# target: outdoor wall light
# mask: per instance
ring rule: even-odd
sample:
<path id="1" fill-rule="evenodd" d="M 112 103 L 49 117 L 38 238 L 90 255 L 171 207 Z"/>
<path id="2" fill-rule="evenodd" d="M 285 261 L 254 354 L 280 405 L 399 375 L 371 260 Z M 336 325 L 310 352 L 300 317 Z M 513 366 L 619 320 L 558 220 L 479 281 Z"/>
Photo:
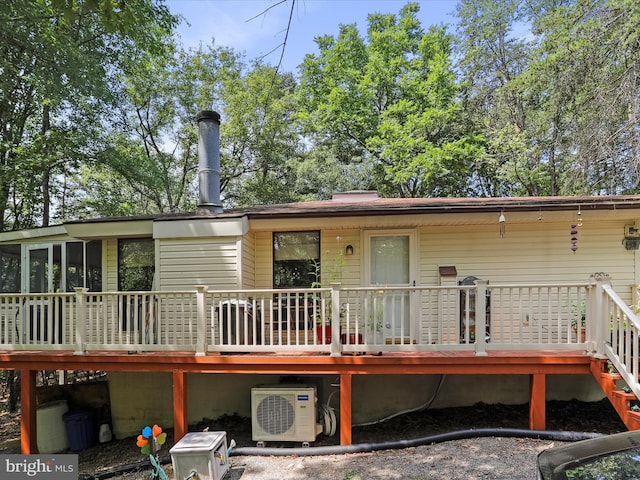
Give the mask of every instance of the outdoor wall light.
<path id="1" fill-rule="evenodd" d="M 346 245 L 345 252 L 346 255 L 353 255 L 354 251 L 354 247 L 353 246 L 349 244 L 350 245 Z"/>

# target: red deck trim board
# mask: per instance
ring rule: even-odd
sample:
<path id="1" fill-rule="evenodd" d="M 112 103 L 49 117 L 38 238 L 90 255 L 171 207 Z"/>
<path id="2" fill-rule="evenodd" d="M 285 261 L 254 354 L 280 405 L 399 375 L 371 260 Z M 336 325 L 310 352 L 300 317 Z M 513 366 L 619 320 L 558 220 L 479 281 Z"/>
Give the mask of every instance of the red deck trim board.
<path id="1" fill-rule="evenodd" d="M 13 352 L 0 354 L 0 364 L 2 369 L 62 370 L 148 371 L 165 372 L 181 371 L 190 372 L 286 374 L 290 373 L 329 374 L 439 374 L 443 373 L 458 374 L 481 374 L 590 373 L 590 357 L 584 353 L 537 351 L 514 352 L 490 351 L 487 356 L 475 356 L 469 352 L 448 352 L 444 355 L 437 352 L 403 353 L 387 353 L 383 355 L 334 356 L 312 354 L 288 355 L 213 355 L 196 356 L 192 353 L 170 352 L 153 352 L 127 355 L 122 353 L 94 352 L 84 355 L 76 355 L 70 352 Z"/>
<path id="2" fill-rule="evenodd" d="M 0 368 L 20 370 L 23 379 L 21 389 L 21 452 L 27 454 L 37 452 L 36 410 L 36 371 L 41 370 L 90 370 L 148 372 L 171 372 L 173 376 L 174 436 L 176 441 L 186 434 L 188 426 L 187 374 L 209 372 L 235 374 L 340 374 L 340 443 L 345 446 L 352 443 L 352 380 L 355 374 L 520 374 L 530 375 L 530 428 L 544 430 L 546 421 L 545 414 L 546 374 L 590 374 L 593 368 L 592 358 L 585 353 L 557 351 L 490 351 L 487 356 L 476 356 L 471 352 L 395 352 L 382 355 L 335 356 L 312 354 L 195 355 L 191 352 L 148 352 L 136 354 L 126 354 L 119 352 L 92 352 L 81 356 L 67 351 L 46 352 L 14 351 L 0 353 Z"/>

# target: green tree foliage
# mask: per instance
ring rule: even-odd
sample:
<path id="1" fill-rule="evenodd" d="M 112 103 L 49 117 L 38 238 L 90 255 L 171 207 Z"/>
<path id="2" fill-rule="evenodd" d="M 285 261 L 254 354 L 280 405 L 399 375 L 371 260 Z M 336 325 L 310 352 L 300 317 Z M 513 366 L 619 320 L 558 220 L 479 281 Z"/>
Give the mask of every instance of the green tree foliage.
<path id="1" fill-rule="evenodd" d="M 171 32 L 176 20 L 162 4 L 148 0 L 115 3 L 110 0 L 9 0 L 0 4 L 0 35 L 3 41 L 0 45 L 0 210 L 2 214 L 0 230 L 50 224 L 52 204 L 62 208 L 66 174 L 94 155 L 99 146 L 101 135 L 101 115 L 114 100 L 112 87 L 115 73 L 144 50 L 160 51 L 165 37 Z"/>
<path id="2" fill-rule="evenodd" d="M 77 219 L 86 218 L 131 216 L 153 211 L 154 206 L 149 199 L 141 193 L 139 185 L 133 186 L 114 171 L 112 167 L 103 162 L 97 161 L 91 164 L 84 164 L 70 177 L 69 182 L 73 186 L 74 194 L 69 196 L 65 210 L 70 218 Z"/>
<path id="3" fill-rule="evenodd" d="M 424 30 L 418 19 L 419 4 L 409 2 L 396 14 L 370 14 L 364 33 L 354 25 L 341 25 L 339 35 L 316 38 L 317 53 L 306 55 L 297 78 L 258 61 L 250 63 L 232 49 L 211 45 L 185 51 L 168 38 L 177 22 L 160 0 L 10 0 L 0 3 L 0 162 L 1 230 L 47 224 L 62 219 L 194 210 L 197 200 L 197 128 L 194 115 L 203 108 L 221 112 L 221 194 L 226 207 L 328 198 L 336 190 L 376 189 L 386 196 L 497 196 L 637 193 L 639 180 L 639 100 L 640 4 L 632 0 L 543 0 L 525 3 L 512 0 L 461 0 L 457 9 L 458 28 L 455 40 L 443 26 Z"/>
<path id="4" fill-rule="evenodd" d="M 540 160 L 531 152 L 529 139 L 526 134 L 529 110 L 526 103 L 526 94 L 513 83 L 526 68 L 532 45 L 527 39 L 513 30 L 527 20 L 520 11 L 520 1 L 463 0 L 458 4 L 457 15 L 459 20 L 457 41 L 462 55 L 459 62 L 464 88 L 465 108 L 476 125 L 484 132 L 487 139 L 487 154 L 483 159 L 483 174 L 479 182 L 485 195 L 491 196 L 514 195 L 533 195 L 545 193 L 539 189 L 545 177 L 539 170 Z"/>
<path id="5" fill-rule="evenodd" d="M 123 183 L 137 200 L 137 213 L 152 213 L 192 211 L 197 207 L 198 191 L 197 125 L 195 120 L 198 110 L 213 108 L 221 113 L 221 167 L 220 178 L 223 203 L 227 207 L 290 201 L 296 198 L 294 190 L 286 187 L 292 182 L 286 162 L 296 154 L 300 140 L 292 120 L 294 109 L 292 93 L 294 82 L 291 74 L 278 75 L 273 68 L 258 63 L 247 67 L 242 57 L 231 49 L 211 45 L 188 50 L 176 49 L 170 58 L 149 56 L 130 69 L 123 79 L 125 100 L 122 104 L 118 126 L 110 137 L 109 148 L 100 156 L 106 169 L 103 173 L 114 179 L 109 185 L 116 188 Z M 107 215 L 114 211 L 115 203 L 87 201 L 98 210 L 86 211 L 87 215 Z M 79 183 L 92 185 L 93 172 L 85 171 Z M 117 192 L 106 197 L 114 200 L 120 196 Z"/>
<path id="6" fill-rule="evenodd" d="M 484 140 L 470 130 L 460 103 L 451 62 L 451 39 L 443 27 L 434 27 L 425 33 L 416 17 L 419 7 L 418 3 L 408 3 L 398 14 L 371 14 L 368 18 L 367 39 L 361 38 L 356 25 L 341 25 L 338 38 L 327 36 L 316 39 L 320 54 L 308 54 L 302 64 L 299 92 L 301 120 L 315 147 L 329 149 L 334 157 L 347 165 L 360 162 L 369 165 L 364 169 L 374 172 L 374 185 L 385 195 L 406 197 L 473 194 L 471 181 L 477 160 L 482 154 Z"/>
<path id="7" fill-rule="evenodd" d="M 212 75 L 220 72 L 219 61 L 227 52 L 214 50 L 206 51 L 202 48 L 191 53 L 175 49 L 167 56 L 148 55 L 141 57 L 135 65 L 131 65 L 121 77 L 123 89 L 117 120 L 108 140 L 108 147 L 100 155 L 100 161 L 106 168 L 103 172 L 119 180 L 110 182 L 112 187 L 119 188 L 123 183 L 138 201 L 131 206 L 137 214 L 174 212 L 194 210 L 197 198 L 193 187 L 197 177 L 197 130 L 195 118 L 199 105 L 210 105 L 216 95 Z M 90 181 L 92 173 L 85 171 L 80 183 Z M 90 212 L 90 215 L 108 215 L 110 209 Z M 117 197 L 118 193 L 114 192 L 109 198 Z M 95 206 L 109 207 L 104 204 Z"/>
<path id="8" fill-rule="evenodd" d="M 272 67 L 259 63 L 254 63 L 242 76 L 226 77 L 223 85 L 222 96 L 223 121 L 221 131 L 222 193 L 227 206 L 243 206 L 296 201 L 299 197 L 295 189 L 295 173 L 288 163 L 297 157 L 301 148 L 301 140 L 294 121 L 295 104 L 294 97 L 295 80 L 290 73 L 279 74 Z"/>
<path id="9" fill-rule="evenodd" d="M 542 35 L 541 52 L 533 66 L 555 74 L 558 80 L 553 93 L 555 97 L 565 96 L 567 106 L 564 110 L 563 120 L 568 127 L 567 147 L 573 154 L 573 161 L 563 171 L 562 181 L 566 192 L 604 194 L 638 193 L 638 184 L 639 104 L 640 86 L 637 81 L 640 64 L 640 35 L 637 28 L 640 23 L 640 3 L 622 0 L 592 2 L 579 1 L 546 10 L 544 15 L 534 25 L 536 33 Z"/>
<path id="10" fill-rule="evenodd" d="M 637 76 L 640 47 L 637 25 L 640 20 L 640 7 L 637 2 L 623 0 L 573 1 L 542 1 L 527 5 L 520 2 L 489 0 L 463 0 L 458 8 L 460 45 L 464 54 L 460 63 L 469 113 L 488 140 L 485 183 L 490 194 L 507 195 L 559 195 L 632 193 L 638 190 L 637 158 L 638 150 L 638 91 Z"/>
<path id="11" fill-rule="evenodd" d="M 318 146 L 308 150 L 298 157 L 289 161 L 288 165 L 295 179 L 293 187 L 299 201 L 307 201 L 331 198 L 334 192 L 357 190 L 375 190 L 376 186 L 373 181 L 375 175 L 373 164 L 366 162 L 359 162 L 345 163 L 336 158 L 330 148 L 326 148 L 322 146 Z"/>

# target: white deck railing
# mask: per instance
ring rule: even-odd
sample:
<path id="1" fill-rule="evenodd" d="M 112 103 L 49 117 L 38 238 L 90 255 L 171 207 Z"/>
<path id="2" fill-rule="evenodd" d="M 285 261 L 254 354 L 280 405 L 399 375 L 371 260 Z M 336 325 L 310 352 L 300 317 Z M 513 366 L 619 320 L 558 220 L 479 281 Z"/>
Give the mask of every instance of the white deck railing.
<path id="1" fill-rule="evenodd" d="M 393 287 L 341 287 L 282 290 L 209 290 L 202 285 L 191 291 L 117 292 L 99 293 L 78 289 L 74 294 L 0 294 L 0 350 L 72 350 L 79 354 L 89 351 L 191 351 L 200 355 L 212 352 L 322 352 L 333 354 L 396 351 L 468 350 L 482 356 L 491 350 L 522 350 L 529 349 L 586 350 L 614 355 L 637 377 L 638 362 L 628 360 L 637 354 L 630 339 L 638 337 L 638 320 L 606 281 L 593 281 L 582 284 L 490 284 L 480 281 L 473 285 Z"/>

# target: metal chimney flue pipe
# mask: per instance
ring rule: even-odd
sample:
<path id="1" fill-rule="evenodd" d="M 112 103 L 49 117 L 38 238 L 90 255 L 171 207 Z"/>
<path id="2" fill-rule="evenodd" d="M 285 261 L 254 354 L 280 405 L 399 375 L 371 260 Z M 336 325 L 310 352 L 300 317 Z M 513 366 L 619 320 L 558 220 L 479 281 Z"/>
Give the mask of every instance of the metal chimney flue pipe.
<path id="1" fill-rule="evenodd" d="M 199 134 L 198 143 L 199 173 L 199 199 L 198 210 L 205 213 L 223 213 L 220 197 L 220 149 L 219 144 L 220 132 L 220 116 L 217 112 L 209 110 L 201 110 L 196 116 Z"/>

